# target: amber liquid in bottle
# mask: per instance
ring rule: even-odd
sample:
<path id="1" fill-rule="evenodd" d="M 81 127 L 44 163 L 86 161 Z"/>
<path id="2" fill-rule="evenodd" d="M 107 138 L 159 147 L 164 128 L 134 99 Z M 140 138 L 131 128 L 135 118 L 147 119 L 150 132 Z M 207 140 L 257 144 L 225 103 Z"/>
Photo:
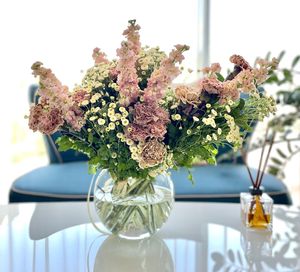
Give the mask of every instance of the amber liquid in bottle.
<path id="1" fill-rule="evenodd" d="M 251 205 L 250 212 L 249 210 L 248 217 L 249 227 L 258 228 L 263 228 L 263 229 L 267 228 L 269 224 L 271 221 L 271 216 L 270 214 L 266 214 L 264 210 L 263 205 L 260 200 L 260 196 L 256 194 L 255 199 Z"/>

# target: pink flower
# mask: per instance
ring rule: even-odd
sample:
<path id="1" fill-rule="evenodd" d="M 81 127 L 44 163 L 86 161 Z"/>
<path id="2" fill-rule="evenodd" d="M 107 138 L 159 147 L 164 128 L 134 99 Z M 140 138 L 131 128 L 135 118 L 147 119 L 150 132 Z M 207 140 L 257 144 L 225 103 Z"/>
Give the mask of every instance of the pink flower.
<path id="1" fill-rule="evenodd" d="M 141 168 L 146 168 L 155 166 L 163 162 L 167 152 L 166 146 L 162 143 L 156 140 L 156 139 L 152 139 L 147 142 L 144 145 L 142 149 L 141 158 L 139 164 Z"/>
<path id="2" fill-rule="evenodd" d="M 137 103 L 134 108 L 134 114 L 133 112 L 134 119 L 134 123 L 140 125 L 145 126 L 149 124 L 150 123 L 159 121 L 163 123 L 167 123 L 169 120 L 169 116 L 167 112 L 157 104 L 153 102 L 149 102 L 151 103 Z"/>
<path id="3" fill-rule="evenodd" d="M 45 134 L 50 135 L 56 132 L 63 125 L 64 121 L 63 119 L 61 110 L 57 108 L 47 108 L 47 107 L 40 104 L 33 106 L 30 108 L 29 123 L 29 128 L 33 130 L 34 131 L 39 131 Z"/>
<path id="4" fill-rule="evenodd" d="M 169 121 L 169 113 L 159 106 L 156 102 L 153 101 L 148 103 L 137 103 L 134 108 L 133 113 L 133 123 L 129 125 L 129 126 L 126 132 L 126 136 L 131 139 L 135 141 L 144 141 L 149 138 L 156 138 L 162 140 L 167 131 L 167 125 Z"/>
<path id="5" fill-rule="evenodd" d="M 167 128 L 165 123 L 161 122 L 156 122 L 158 123 L 153 123 L 149 125 L 148 129 L 150 137 L 152 138 L 156 138 L 162 140 L 164 139 L 164 136 L 167 132 Z"/>
<path id="6" fill-rule="evenodd" d="M 100 49 L 96 47 L 93 51 L 93 52 L 92 56 L 95 62 L 95 64 L 104 63 L 109 63 L 109 62 L 106 57 L 106 54 L 100 50 Z"/>
<path id="7" fill-rule="evenodd" d="M 241 56 L 239 55 L 233 55 L 230 57 L 230 61 L 236 65 L 237 66 L 241 67 L 243 69 L 247 69 L 251 70 L 252 69 L 248 62 Z"/>
<path id="8" fill-rule="evenodd" d="M 85 123 L 84 114 L 82 110 L 76 105 L 74 105 L 70 107 L 68 111 L 65 115 L 65 119 L 68 124 L 76 131 L 80 131 L 82 127 Z"/>
<path id="9" fill-rule="evenodd" d="M 209 77 L 216 77 L 215 73 L 216 75 L 216 73 L 220 73 L 221 69 L 221 67 L 219 63 L 214 63 L 209 67 L 204 67 L 202 70 L 202 71 L 204 74 L 208 74 Z"/>
<path id="10" fill-rule="evenodd" d="M 83 89 L 78 89 L 80 90 L 76 90 L 73 94 L 72 92 L 72 99 L 77 105 L 81 103 L 81 102 L 85 100 L 89 100 L 90 99 L 90 95 L 87 91 Z"/>
<path id="11" fill-rule="evenodd" d="M 37 62 L 32 65 L 33 75 L 39 76 L 40 86 L 38 91 L 39 97 L 40 95 L 39 103 L 31 109 L 30 114 L 29 126 L 35 131 L 38 130 L 46 134 L 51 134 L 58 130 L 65 120 L 74 130 L 80 130 L 84 124 L 81 110 L 77 105 L 77 101 L 81 99 L 86 95 L 83 90 L 72 95 L 68 90 L 68 86 L 63 86 L 50 69 L 44 68 L 41 62 Z M 37 115 L 40 114 L 40 117 Z"/>
<path id="12" fill-rule="evenodd" d="M 205 78 L 201 80 L 200 79 L 199 85 L 201 90 L 205 91 L 210 94 L 221 94 L 223 91 L 223 86 L 222 82 L 221 82 L 214 78 Z"/>
<path id="13" fill-rule="evenodd" d="M 133 140 L 134 141 L 138 142 L 139 141 L 144 141 L 149 137 L 149 133 L 148 129 L 136 124 L 130 124 L 125 132 L 126 137 Z"/>
<path id="14" fill-rule="evenodd" d="M 147 87 L 144 91 L 144 101 L 157 101 L 163 97 L 165 90 L 170 83 L 180 74 L 180 69 L 174 64 L 181 63 L 184 58 L 183 52 L 189 49 L 189 47 L 185 45 L 176 45 L 169 55 L 169 57 L 165 58 L 161 63 L 160 67 L 153 72 L 147 83 Z"/>
<path id="15" fill-rule="evenodd" d="M 137 100 L 140 90 L 138 83 L 138 77 L 135 65 L 137 60 L 141 45 L 139 39 L 139 35 L 138 30 L 141 28 L 137 25 L 136 25 L 134 20 L 128 22 L 130 23 L 128 27 L 122 34 L 126 36 L 127 40 L 121 43 L 121 47 L 117 51 L 117 55 L 119 56 L 119 60 L 116 69 L 118 73 L 117 82 L 121 96 L 121 104 L 126 106 L 133 102 Z"/>
<path id="16" fill-rule="evenodd" d="M 201 89 L 197 89 L 190 87 L 182 85 L 183 86 L 178 86 L 175 90 L 175 97 L 185 104 L 198 105 L 200 102 L 200 97 Z"/>

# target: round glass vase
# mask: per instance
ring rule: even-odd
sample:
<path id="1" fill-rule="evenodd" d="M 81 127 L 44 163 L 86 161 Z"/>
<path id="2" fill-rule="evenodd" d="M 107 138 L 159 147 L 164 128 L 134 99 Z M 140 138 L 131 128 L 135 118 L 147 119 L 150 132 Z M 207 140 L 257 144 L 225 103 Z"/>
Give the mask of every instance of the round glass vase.
<path id="1" fill-rule="evenodd" d="M 126 180 L 117 182 L 113 179 L 108 170 L 104 169 L 96 173 L 93 178 L 94 188 L 94 203 L 97 214 L 100 220 L 101 225 L 100 229 L 107 233 L 116 235 L 122 238 L 131 239 L 141 239 L 149 237 L 158 231 L 167 220 L 173 207 L 174 199 L 174 192 L 173 183 L 170 177 L 167 173 L 160 174 L 156 178 L 149 180 L 130 178 Z"/>

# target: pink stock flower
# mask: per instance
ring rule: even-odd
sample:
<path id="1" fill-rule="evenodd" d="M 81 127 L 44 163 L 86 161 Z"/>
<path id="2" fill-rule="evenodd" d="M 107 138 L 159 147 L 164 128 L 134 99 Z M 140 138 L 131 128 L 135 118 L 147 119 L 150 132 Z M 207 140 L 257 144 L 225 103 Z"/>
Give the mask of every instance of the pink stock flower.
<path id="1" fill-rule="evenodd" d="M 250 65 L 242 56 L 238 55 L 233 55 L 230 57 L 230 61 L 237 66 L 241 67 L 243 69 L 247 70 L 247 69 L 251 70 L 252 69 Z"/>
<path id="2" fill-rule="evenodd" d="M 221 69 L 221 67 L 219 63 L 212 63 L 210 67 L 204 67 L 202 70 L 202 71 L 204 74 L 208 74 L 209 77 L 216 77 L 215 73 L 220 73 Z"/>
<path id="3" fill-rule="evenodd" d="M 139 38 L 140 38 L 138 31 L 140 29 L 139 25 L 135 25 L 135 20 L 128 22 L 130 23 L 128 27 L 122 34 L 126 36 L 127 40 L 121 43 L 121 47 L 117 51 L 117 55 L 119 56 L 119 60 L 116 69 L 118 73 L 117 82 L 121 96 L 121 104 L 126 106 L 133 102 L 137 100 L 140 89 L 138 85 L 138 77 L 135 66 L 141 46 Z"/>
<path id="4" fill-rule="evenodd" d="M 65 119 L 68 124 L 76 131 L 80 131 L 83 125 L 85 124 L 84 113 L 77 105 L 74 105 L 70 107 L 68 111 L 65 115 Z"/>
<path id="5" fill-rule="evenodd" d="M 228 100 L 232 100 L 234 101 L 240 98 L 240 92 L 238 89 L 238 83 L 236 80 L 232 80 L 230 81 L 225 81 L 223 84 L 223 90 L 220 96 L 220 98 L 219 102 L 222 104 L 226 103 Z"/>
<path id="6" fill-rule="evenodd" d="M 239 85 L 242 92 L 249 92 L 255 89 L 256 88 L 254 83 L 254 79 L 253 70 L 242 70 L 234 79 Z"/>
<path id="7" fill-rule="evenodd" d="M 73 94 L 72 92 L 72 100 L 78 105 L 85 100 L 89 100 L 90 99 L 90 95 L 87 91 L 83 89 L 78 89 L 80 90 L 76 90 Z"/>
<path id="8" fill-rule="evenodd" d="M 221 94 L 223 91 L 223 83 L 218 80 L 214 78 L 205 78 L 199 81 L 200 89 L 201 89 L 204 91 L 205 91 L 210 94 Z"/>
<path id="9" fill-rule="evenodd" d="M 183 52 L 189 49 L 189 47 L 185 45 L 176 45 L 167 58 L 162 61 L 160 67 L 153 72 L 148 80 L 147 87 L 144 91 L 144 100 L 147 101 L 152 101 L 150 100 L 156 101 L 162 98 L 167 87 L 173 80 L 175 78 L 180 74 L 180 69 L 174 64 L 181 63 L 184 58 Z"/>
<path id="10" fill-rule="evenodd" d="M 106 57 L 106 54 L 100 50 L 100 49 L 96 47 L 93 51 L 93 52 L 92 56 L 95 62 L 95 64 L 104 63 L 109 63 L 109 62 Z"/>
<path id="11" fill-rule="evenodd" d="M 51 101 L 51 100 L 56 98 L 56 97 L 60 98 L 61 101 L 67 100 L 68 96 L 68 89 L 67 87 L 62 85 L 61 83 L 52 72 L 51 69 L 48 69 L 41 66 L 44 65 L 40 62 L 37 62 L 32 65 L 33 74 L 35 77 L 39 76 L 40 86 L 38 92 L 39 96 Z"/>
<path id="12" fill-rule="evenodd" d="M 63 86 L 50 69 L 44 68 L 41 62 L 37 62 L 32 65 L 33 75 L 39 76 L 40 86 L 38 92 L 40 98 L 38 104 L 31 109 L 30 116 L 29 125 L 34 131 L 38 130 L 45 134 L 49 134 L 53 133 L 63 124 L 64 120 L 75 130 L 80 130 L 84 123 L 82 120 L 83 117 L 78 113 L 81 111 L 77 104 L 76 100 L 80 99 L 83 93 L 79 93 L 77 98 L 75 94 L 75 101 L 72 96 L 72 95 L 68 90 L 68 86 Z M 41 116 L 39 118 L 36 114 L 40 112 Z M 54 117 L 56 113 L 58 117 Z"/>
<path id="13" fill-rule="evenodd" d="M 187 86 L 181 85 L 182 86 L 178 86 L 175 90 L 175 97 L 185 104 L 197 105 L 200 103 L 200 99 L 201 89 L 198 88 L 198 89 Z"/>
<path id="14" fill-rule="evenodd" d="M 125 31 L 124 29 L 123 35 L 127 37 L 128 44 L 132 51 L 133 50 L 136 56 L 137 54 L 138 56 L 141 47 L 139 31 L 140 30 L 140 26 L 136 24 L 136 20 L 131 20 L 130 19 L 128 28 Z"/>

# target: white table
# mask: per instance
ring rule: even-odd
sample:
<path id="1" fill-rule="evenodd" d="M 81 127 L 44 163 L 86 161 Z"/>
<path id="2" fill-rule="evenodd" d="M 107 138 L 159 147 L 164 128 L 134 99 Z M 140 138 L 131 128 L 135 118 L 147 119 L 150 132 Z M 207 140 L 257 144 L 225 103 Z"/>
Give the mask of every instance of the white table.
<path id="1" fill-rule="evenodd" d="M 115 271 L 120 272 L 149 271 L 162 272 L 175 271 L 201 271 L 300 271 L 300 207 L 275 206 L 275 212 L 273 233 L 269 235 L 265 233 L 247 232 L 240 221 L 240 208 L 238 204 L 192 203 L 176 203 L 170 218 L 158 234 L 151 239 L 139 241 L 127 241 L 99 234 L 89 222 L 85 203 L 51 203 L 47 204 L 27 204 L 0 206 L 0 272 L 13 271 L 35 271 L 39 272 L 48 271 Z"/>

